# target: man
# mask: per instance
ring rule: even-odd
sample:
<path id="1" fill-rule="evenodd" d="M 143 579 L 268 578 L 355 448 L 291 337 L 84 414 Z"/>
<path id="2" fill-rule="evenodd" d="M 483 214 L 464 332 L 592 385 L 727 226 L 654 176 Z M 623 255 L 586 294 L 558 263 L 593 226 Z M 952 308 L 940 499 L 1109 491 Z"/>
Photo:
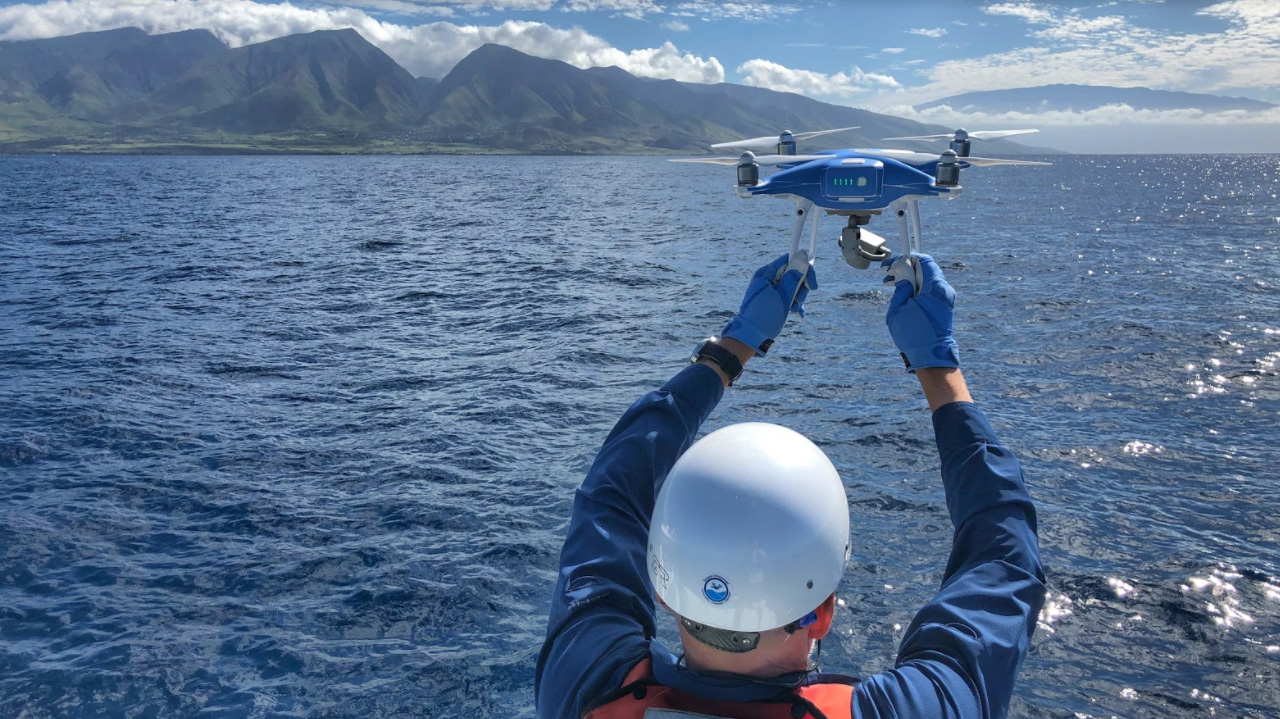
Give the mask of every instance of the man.
<path id="1" fill-rule="evenodd" d="M 966 388 L 952 331 L 954 292 L 933 260 L 925 256 L 885 263 L 896 283 L 886 322 L 909 370 L 919 380 L 932 414 L 947 502 L 956 533 L 941 587 L 907 628 L 894 668 L 860 681 L 812 672 L 811 649 L 832 627 L 836 588 L 849 553 L 849 517 L 844 489 L 829 459 L 807 439 L 782 427 L 751 423 L 724 428 L 693 443 L 700 426 L 748 360 L 764 354 L 783 327 L 789 310 L 798 312 L 816 277 L 790 270 L 785 256 L 755 273 L 737 316 L 720 336 L 703 345 L 693 364 L 628 409 L 606 440 L 577 495 L 536 677 L 537 710 L 542 719 L 697 716 L 734 717 L 1004 717 L 1045 593 L 1035 532 L 1035 514 L 1017 459 L 1002 446 Z M 656 640 L 656 605 L 675 613 L 685 654 L 677 658 Z M 920 290 L 907 278 L 917 276 L 910 262 L 919 263 Z"/>

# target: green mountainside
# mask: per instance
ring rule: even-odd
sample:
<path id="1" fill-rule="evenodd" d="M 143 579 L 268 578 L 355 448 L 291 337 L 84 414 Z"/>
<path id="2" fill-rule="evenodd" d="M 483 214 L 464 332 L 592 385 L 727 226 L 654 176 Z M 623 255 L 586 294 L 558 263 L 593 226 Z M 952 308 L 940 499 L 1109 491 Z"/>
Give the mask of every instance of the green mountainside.
<path id="1" fill-rule="evenodd" d="M 627 86 L 638 78 L 612 67 L 621 77 L 606 77 L 557 61 L 531 57 L 509 48 L 491 44 L 480 47 L 459 63 L 439 84 L 430 98 L 424 129 L 431 133 L 463 138 L 469 143 L 516 149 L 523 146 L 552 151 L 623 152 L 638 148 L 701 151 L 718 128 L 703 118 L 671 110 Z M 671 136 L 680 140 L 662 142 Z"/>
<path id="2" fill-rule="evenodd" d="M 68 128 L 82 132 L 91 131 L 95 122 L 112 122 L 117 109 L 140 100 L 168 84 L 206 58 L 226 52 L 226 47 L 205 29 L 151 36 L 134 27 L 44 40 L 21 42 L 0 42 L 0 140 L 23 128 L 34 134 Z"/>
<path id="3" fill-rule="evenodd" d="M 278 133 L 303 128 L 361 129 L 373 126 L 415 122 L 421 116 L 421 97 L 416 79 L 352 29 L 291 36 L 230 50 L 209 58 L 148 97 L 135 108 L 139 118 L 152 123 L 169 123 L 242 134 Z"/>
<path id="4" fill-rule="evenodd" d="M 778 132 L 860 125 L 862 129 L 835 137 L 840 144 L 875 147 L 881 137 L 947 131 L 943 128 L 847 107 L 826 104 L 798 95 L 729 84 L 708 85 L 638 78 L 616 67 L 584 70 L 559 61 L 536 58 L 500 45 L 484 45 L 462 60 L 442 79 L 416 78 L 352 29 L 303 33 L 230 50 L 204 30 L 150 36 L 135 27 L 42 40 L 0 42 L 0 152 L 330 152 L 705 153 L 711 143 Z M 984 145 L 984 154 L 1021 154 L 1034 150 L 1002 140 Z"/>

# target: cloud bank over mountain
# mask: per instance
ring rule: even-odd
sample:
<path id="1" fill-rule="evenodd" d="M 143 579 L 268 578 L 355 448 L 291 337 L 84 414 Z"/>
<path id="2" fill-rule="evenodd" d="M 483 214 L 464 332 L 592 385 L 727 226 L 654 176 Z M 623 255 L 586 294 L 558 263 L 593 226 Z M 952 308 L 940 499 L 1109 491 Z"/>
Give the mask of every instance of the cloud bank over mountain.
<path id="1" fill-rule="evenodd" d="M 930 4 L 927 19 L 911 4 L 829 3 L 687 0 L 134 0 L 49 0 L 0 7 L 0 40 L 43 38 L 131 26 L 156 34 L 206 27 L 231 48 L 300 33 L 352 27 L 417 77 L 442 78 L 472 50 L 491 42 L 581 68 L 617 66 L 639 77 L 710 84 L 728 82 L 803 94 L 823 101 L 952 125 L 1022 125 L 1109 128 L 1174 125 L 1229 126 L 1270 129 L 1280 138 L 1280 126 L 1273 111 L 1235 112 L 1148 109 L 1119 102 L 1102 108 L 993 113 L 941 107 L 917 111 L 913 106 L 961 93 L 1075 83 L 1280 99 L 1280 3 L 1275 0 L 1115 0 L 1094 4 L 1017 0 Z"/>
<path id="2" fill-rule="evenodd" d="M 705 58 L 682 52 L 670 41 L 655 47 L 624 51 L 581 28 L 562 29 L 540 22 L 509 20 L 494 25 L 458 24 L 444 20 L 411 25 L 376 19 L 359 7 L 305 8 L 287 4 L 269 4 L 245 0 L 141 0 L 105 3 L 88 0 L 69 0 L 0 8 L 0 40 L 34 39 L 126 27 L 139 27 L 153 34 L 207 28 L 232 48 L 311 31 L 354 28 L 416 76 L 443 77 L 462 58 L 486 43 L 501 44 L 535 56 L 565 61 L 578 67 L 618 66 L 638 76 L 707 83 L 724 82 L 725 70 L 716 57 Z M 393 1 L 376 3 L 379 8 L 419 14 L 453 15 L 450 7 L 412 5 Z M 503 8 L 544 8 L 555 3 L 542 0 L 513 0 L 502 3 L 473 3 L 476 7 Z M 615 9 L 632 10 L 644 4 L 615 0 Z M 608 0 L 589 0 L 598 4 L 608 4 Z"/>

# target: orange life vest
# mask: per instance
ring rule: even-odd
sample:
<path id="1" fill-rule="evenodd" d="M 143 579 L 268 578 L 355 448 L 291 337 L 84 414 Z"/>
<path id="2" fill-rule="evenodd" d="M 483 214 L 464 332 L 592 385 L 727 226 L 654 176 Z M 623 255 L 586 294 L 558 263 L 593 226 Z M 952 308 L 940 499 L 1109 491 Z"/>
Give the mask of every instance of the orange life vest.
<path id="1" fill-rule="evenodd" d="M 844 677 L 819 677 L 816 683 L 802 686 L 789 693 L 782 691 L 774 701 L 736 702 L 712 700 L 659 684 L 652 676 L 651 659 L 646 658 L 635 666 L 627 675 L 621 688 L 605 696 L 594 707 L 585 713 L 583 719 L 643 719 L 648 709 L 666 709 L 713 717 L 738 719 L 850 719 L 854 680 Z"/>

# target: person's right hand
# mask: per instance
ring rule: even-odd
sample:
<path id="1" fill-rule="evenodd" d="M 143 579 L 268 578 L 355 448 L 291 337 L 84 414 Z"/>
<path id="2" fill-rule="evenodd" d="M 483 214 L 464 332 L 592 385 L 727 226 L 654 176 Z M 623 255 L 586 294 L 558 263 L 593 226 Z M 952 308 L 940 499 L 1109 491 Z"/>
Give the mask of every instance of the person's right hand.
<path id="1" fill-rule="evenodd" d="M 912 280 L 903 278 L 897 281 L 887 314 L 886 321 L 892 338 L 907 363 L 907 371 L 933 367 L 959 368 L 958 346 L 952 335 L 955 291 L 947 282 L 936 262 L 929 255 L 914 255 L 921 268 L 922 284 L 917 294 Z M 880 264 L 887 271 L 900 257 L 893 257 Z"/>
<path id="2" fill-rule="evenodd" d="M 807 254 L 800 256 L 799 262 L 805 267 L 805 275 L 798 269 L 789 270 L 779 279 L 775 279 L 778 273 L 789 266 L 790 254 L 784 254 L 756 271 L 749 284 L 738 313 L 722 332 L 721 336 L 736 339 L 756 351 L 757 356 L 762 356 L 783 328 L 790 311 L 804 317 L 803 305 L 810 289 L 817 289 L 818 285 L 814 268 L 807 261 Z"/>

